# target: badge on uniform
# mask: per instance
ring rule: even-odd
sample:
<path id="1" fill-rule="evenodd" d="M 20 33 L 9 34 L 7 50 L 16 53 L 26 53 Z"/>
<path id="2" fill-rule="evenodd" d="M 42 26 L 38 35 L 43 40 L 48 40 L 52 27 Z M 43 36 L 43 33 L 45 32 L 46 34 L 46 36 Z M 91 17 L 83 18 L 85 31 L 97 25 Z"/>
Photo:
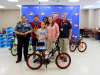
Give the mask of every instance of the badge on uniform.
<path id="1" fill-rule="evenodd" d="M 27 24 L 26 27 L 28 26 Z"/>
<path id="2" fill-rule="evenodd" d="M 63 28 L 61 28 L 61 31 L 63 31 Z"/>
<path id="3" fill-rule="evenodd" d="M 67 23 L 64 24 L 67 25 Z"/>

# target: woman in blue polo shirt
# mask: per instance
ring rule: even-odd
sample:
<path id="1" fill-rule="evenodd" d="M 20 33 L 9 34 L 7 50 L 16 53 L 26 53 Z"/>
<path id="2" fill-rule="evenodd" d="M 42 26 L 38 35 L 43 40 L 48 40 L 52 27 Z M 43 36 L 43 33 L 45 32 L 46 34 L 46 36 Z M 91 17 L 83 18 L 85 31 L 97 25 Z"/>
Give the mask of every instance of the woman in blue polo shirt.
<path id="1" fill-rule="evenodd" d="M 59 39 L 62 52 L 67 53 L 69 46 L 68 48 L 69 44 L 69 40 L 71 40 L 72 27 L 70 23 L 71 22 L 66 19 L 66 14 L 64 13 L 63 12 L 61 18 L 62 16 L 62 20 L 59 25 L 60 29 L 60 34 Z M 70 32 L 70 36 L 69 34 Z M 65 61 L 67 61 L 66 59 Z"/>

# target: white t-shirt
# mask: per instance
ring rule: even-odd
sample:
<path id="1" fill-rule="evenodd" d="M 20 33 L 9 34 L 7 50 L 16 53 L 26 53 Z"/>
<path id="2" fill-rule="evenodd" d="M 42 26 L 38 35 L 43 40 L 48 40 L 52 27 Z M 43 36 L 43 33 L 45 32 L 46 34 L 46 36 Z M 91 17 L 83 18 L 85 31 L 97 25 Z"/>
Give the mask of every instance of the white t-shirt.
<path id="1" fill-rule="evenodd" d="M 37 34 L 39 38 L 42 38 L 46 36 L 47 34 L 47 30 L 45 29 L 42 30 L 41 28 L 37 30 L 36 34 Z M 46 42 L 46 39 L 42 39 L 41 42 Z"/>

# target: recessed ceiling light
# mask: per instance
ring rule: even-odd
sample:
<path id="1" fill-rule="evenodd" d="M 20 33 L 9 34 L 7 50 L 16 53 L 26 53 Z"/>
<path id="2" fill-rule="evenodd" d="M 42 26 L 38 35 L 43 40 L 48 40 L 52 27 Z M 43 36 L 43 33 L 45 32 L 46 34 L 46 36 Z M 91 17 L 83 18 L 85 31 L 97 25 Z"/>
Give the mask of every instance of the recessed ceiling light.
<path id="1" fill-rule="evenodd" d="M 50 0 L 39 0 L 39 2 L 48 2 Z"/>
<path id="2" fill-rule="evenodd" d="M 80 0 L 70 0 L 67 2 L 78 2 Z"/>
<path id="3" fill-rule="evenodd" d="M 21 7 L 21 5 L 17 5 L 15 6 Z"/>
<path id="4" fill-rule="evenodd" d="M 100 3 L 100 1 L 95 2 L 98 3 Z"/>
<path id="5" fill-rule="evenodd" d="M 0 5 L 0 8 L 5 8 L 5 7 Z"/>
<path id="6" fill-rule="evenodd" d="M 20 2 L 17 0 L 8 0 L 6 1 L 13 2 Z"/>
<path id="7" fill-rule="evenodd" d="M 85 6 L 82 8 L 89 8 L 94 6 L 91 5 L 87 5 L 89 6 Z"/>

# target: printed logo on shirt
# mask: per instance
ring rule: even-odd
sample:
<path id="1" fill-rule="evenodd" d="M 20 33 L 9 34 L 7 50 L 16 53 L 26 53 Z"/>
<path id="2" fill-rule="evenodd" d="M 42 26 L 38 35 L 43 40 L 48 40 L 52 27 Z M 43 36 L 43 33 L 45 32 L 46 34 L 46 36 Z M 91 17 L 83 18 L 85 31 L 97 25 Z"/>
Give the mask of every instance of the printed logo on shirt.
<path id="1" fill-rule="evenodd" d="M 45 32 L 40 32 L 40 35 L 45 35 Z"/>

